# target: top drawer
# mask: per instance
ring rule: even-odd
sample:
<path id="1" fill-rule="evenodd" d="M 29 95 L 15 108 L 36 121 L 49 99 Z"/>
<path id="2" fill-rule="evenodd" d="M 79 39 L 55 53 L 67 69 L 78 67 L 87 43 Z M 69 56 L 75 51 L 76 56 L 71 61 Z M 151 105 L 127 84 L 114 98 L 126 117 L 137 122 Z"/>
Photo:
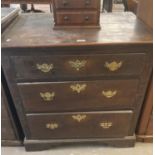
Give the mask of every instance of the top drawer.
<path id="1" fill-rule="evenodd" d="M 58 9 L 87 9 L 85 8 L 91 9 L 95 9 L 99 8 L 100 0 L 54 0 L 55 7 Z"/>
<path id="2" fill-rule="evenodd" d="M 50 79 L 52 80 L 60 78 L 76 78 L 91 77 L 118 76 L 139 75 L 141 74 L 144 68 L 145 62 L 145 54 L 141 53 L 136 53 L 138 54 L 111 54 L 89 55 L 63 55 L 35 56 L 13 56 L 11 57 L 12 63 L 14 67 L 16 78 L 20 80 L 33 79 Z"/>

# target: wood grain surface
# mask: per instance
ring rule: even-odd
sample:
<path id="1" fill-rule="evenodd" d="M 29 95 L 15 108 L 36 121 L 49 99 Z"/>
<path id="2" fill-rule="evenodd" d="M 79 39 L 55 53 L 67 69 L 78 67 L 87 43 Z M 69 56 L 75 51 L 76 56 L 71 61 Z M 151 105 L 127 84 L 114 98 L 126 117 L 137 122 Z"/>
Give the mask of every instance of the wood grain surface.
<path id="1" fill-rule="evenodd" d="M 130 124 L 132 115 L 132 111 L 123 111 L 119 112 L 115 111 L 116 112 L 102 112 L 76 113 L 68 113 L 62 114 L 64 113 L 52 114 L 35 114 L 28 114 L 27 117 L 28 123 L 31 133 L 31 137 L 27 137 L 30 139 L 69 139 L 76 138 L 74 139 L 81 138 L 109 138 L 113 137 L 114 138 L 119 137 L 123 137 L 127 134 L 130 127 Z M 73 116 L 78 116 L 76 115 L 86 116 L 85 119 L 81 120 L 80 122 L 75 119 L 73 119 Z M 54 123 L 58 124 L 58 127 L 54 129 L 47 128 L 47 124 L 51 124 Z M 104 128 L 100 124 L 105 122 L 106 123 L 112 123 L 110 127 Z"/>
<path id="2" fill-rule="evenodd" d="M 153 29 L 153 0 L 146 0 L 148 1 L 144 0 L 140 0 L 137 10 L 137 16 L 146 24 L 152 29 Z"/>
<path id="3" fill-rule="evenodd" d="M 50 47 L 57 46 L 67 46 L 96 45 L 111 44 L 137 43 L 152 42 L 152 31 L 144 24 L 138 19 L 137 19 L 135 15 L 131 13 L 116 13 L 112 14 L 101 14 L 101 30 L 91 29 L 82 29 L 84 30 L 79 29 L 57 30 L 53 30 L 54 23 L 52 18 L 53 18 L 52 14 L 33 14 L 30 16 L 27 14 L 21 16 L 11 24 L 6 32 L 2 36 L 2 41 L 3 47 L 35 47 L 46 46 Z"/>
<path id="4" fill-rule="evenodd" d="M 85 54 L 72 55 L 72 54 L 68 55 L 58 55 L 38 56 L 13 56 L 12 55 L 11 60 L 14 67 L 13 73 L 14 72 L 16 76 L 16 79 L 21 80 L 42 79 L 52 79 L 65 78 L 69 79 L 75 77 L 83 78 L 84 77 L 107 77 L 130 76 L 136 76 L 141 74 L 145 66 L 146 56 L 146 55 L 142 49 L 141 52 L 133 53 L 125 53 L 121 52 L 116 54 L 115 53 L 111 54 L 95 54 L 95 50 L 93 55 Z M 45 63 L 46 64 L 48 69 L 48 66 L 52 65 L 52 68 L 46 71 L 45 73 L 43 69 L 38 69 L 38 65 L 42 67 Z M 108 67 L 109 64 L 109 66 L 114 64 L 119 65 L 121 63 L 121 67 L 112 68 Z M 79 63 L 83 63 L 83 66 L 75 66 Z M 41 49 L 38 49 L 38 52 L 45 52 Z M 75 49 L 70 52 L 74 53 L 75 50 L 78 51 Z M 129 51 L 124 48 L 124 51 Z M 89 51 L 86 48 L 85 52 Z M 116 52 L 116 49 L 113 50 Z"/>
<path id="5" fill-rule="evenodd" d="M 138 89 L 138 80 L 134 79 L 136 80 L 115 80 L 93 81 L 89 81 L 91 82 L 85 81 L 64 82 L 42 83 L 35 83 L 31 84 L 19 83 L 18 86 L 23 102 L 25 111 L 29 113 L 36 112 L 45 112 L 76 111 L 80 111 L 99 110 L 106 110 L 111 109 L 111 110 L 132 108 L 136 106 L 136 96 Z M 43 99 L 40 95 L 40 93 L 44 93 L 42 94 L 49 93 L 54 93 L 54 97 L 48 100 L 48 101 Z M 80 91 L 75 91 L 81 89 L 72 89 L 72 85 L 73 86 L 77 88 L 78 83 L 79 87 L 85 85 L 84 89 Z M 108 96 L 108 91 L 115 93 L 116 91 L 116 94 Z M 126 87 L 123 86 L 125 85 Z M 107 97 L 106 95 L 107 92 Z"/>

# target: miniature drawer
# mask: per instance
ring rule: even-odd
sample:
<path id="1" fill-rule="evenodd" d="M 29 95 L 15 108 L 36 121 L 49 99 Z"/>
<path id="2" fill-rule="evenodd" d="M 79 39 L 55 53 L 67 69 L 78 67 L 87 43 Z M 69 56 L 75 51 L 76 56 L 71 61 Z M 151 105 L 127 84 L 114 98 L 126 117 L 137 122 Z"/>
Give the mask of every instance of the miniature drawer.
<path id="1" fill-rule="evenodd" d="M 54 5 L 56 9 L 95 9 L 99 8 L 100 4 L 100 0 L 54 0 Z"/>
<path id="2" fill-rule="evenodd" d="M 89 24 L 93 25 L 96 25 L 98 22 L 97 16 L 97 12 L 95 11 L 88 11 L 90 12 L 86 11 L 88 12 L 57 12 L 56 15 L 56 25 L 91 25 Z"/>

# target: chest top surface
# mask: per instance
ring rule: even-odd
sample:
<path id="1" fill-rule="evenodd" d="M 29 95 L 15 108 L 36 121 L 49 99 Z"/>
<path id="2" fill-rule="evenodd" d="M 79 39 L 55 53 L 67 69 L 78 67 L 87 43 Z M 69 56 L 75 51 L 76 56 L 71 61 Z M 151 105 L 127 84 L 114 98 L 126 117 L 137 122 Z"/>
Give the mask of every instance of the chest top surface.
<path id="1" fill-rule="evenodd" d="M 41 13 L 35 14 L 21 14 L 7 29 L 2 35 L 2 47 L 32 47 L 51 46 L 49 47 L 56 46 L 70 46 L 93 45 L 115 44 L 132 43 L 148 43 L 152 42 L 152 31 L 141 21 L 133 14 L 129 12 L 123 13 L 114 13 L 102 14 L 100 18 L 101 18 L 101 29 L 69 29 L 53 30 L 54 23 L 53 22 L 52 14 Z"/>

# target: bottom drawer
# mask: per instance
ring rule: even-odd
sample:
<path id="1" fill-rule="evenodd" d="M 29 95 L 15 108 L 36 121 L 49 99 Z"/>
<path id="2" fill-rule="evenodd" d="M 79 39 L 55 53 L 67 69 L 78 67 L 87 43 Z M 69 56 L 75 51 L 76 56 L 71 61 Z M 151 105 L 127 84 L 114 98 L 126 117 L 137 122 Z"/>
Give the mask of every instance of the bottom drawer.
<path id="1" fill-rule="evenodd" d="M 98 24 L 98 18 L 97 14 L 98 15 L 96 11 L 90 11 L 88 12 L 57 12 L 56 15 L 56 24 L 59 25 L 94 25 Z"/>
<path id="2" fill-rule="evenodd" d="M 27 114 L 27 119 L 31 135 L 30 135 L 29 139 L 54 139 L 85 138 L 92 138 L 119 137 L 123 137 L 127 135 L 129 130 L 132 116 L 132 111 L 108 111 L 104 112 L 94 112 L 70 113 L 40 114 Z"/>

